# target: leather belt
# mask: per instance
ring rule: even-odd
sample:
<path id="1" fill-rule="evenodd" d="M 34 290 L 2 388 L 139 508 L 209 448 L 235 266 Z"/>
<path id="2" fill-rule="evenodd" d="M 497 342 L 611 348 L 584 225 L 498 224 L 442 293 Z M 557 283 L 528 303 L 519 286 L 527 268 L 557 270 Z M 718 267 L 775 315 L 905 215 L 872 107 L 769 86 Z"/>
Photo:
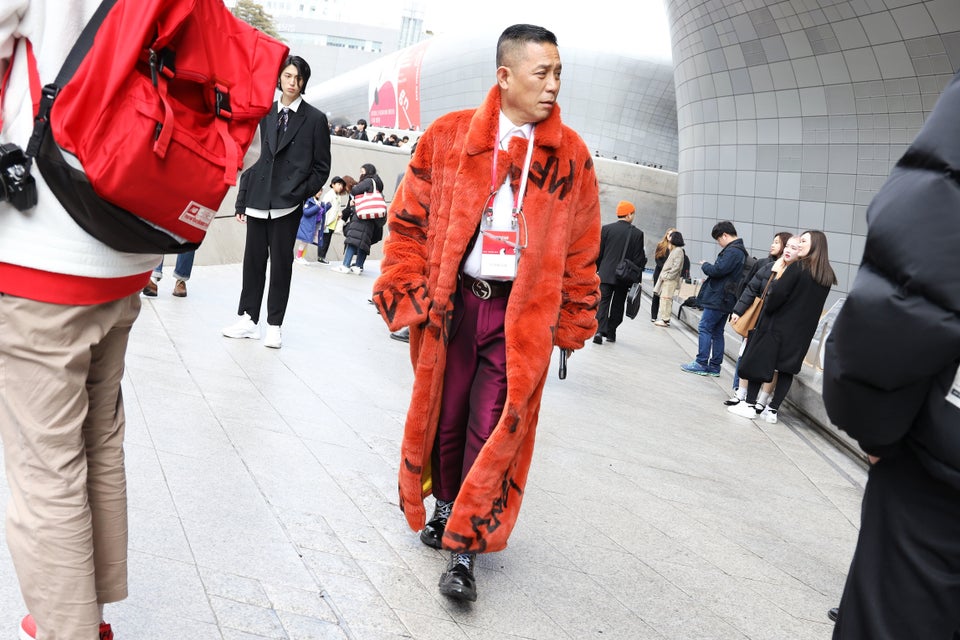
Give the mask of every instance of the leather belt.
<path id="1" fill-rule="evenodd" d="M 464 273 L 460 274 L 462 285 L 478 298 L 485 300 L 504 297 L 508 296 L 512 288 L 513 281 L 484 280 L 475 278 Z"/>

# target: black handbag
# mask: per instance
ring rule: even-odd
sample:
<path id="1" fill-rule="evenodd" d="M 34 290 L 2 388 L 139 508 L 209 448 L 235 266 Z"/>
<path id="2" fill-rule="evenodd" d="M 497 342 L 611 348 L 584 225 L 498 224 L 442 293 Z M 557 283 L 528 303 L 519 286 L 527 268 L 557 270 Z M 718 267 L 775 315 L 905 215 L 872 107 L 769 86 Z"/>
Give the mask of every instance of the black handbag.
<path id="1" fill-rule="evenodd" d="M 626 253 L 629 246 L 630 237 L 628 237 L 623 249 L 621 260 L 614 271 L 619 285 L 632 285 L 641 281 L 643 274 L 643 267 L 626 258 Z"/>

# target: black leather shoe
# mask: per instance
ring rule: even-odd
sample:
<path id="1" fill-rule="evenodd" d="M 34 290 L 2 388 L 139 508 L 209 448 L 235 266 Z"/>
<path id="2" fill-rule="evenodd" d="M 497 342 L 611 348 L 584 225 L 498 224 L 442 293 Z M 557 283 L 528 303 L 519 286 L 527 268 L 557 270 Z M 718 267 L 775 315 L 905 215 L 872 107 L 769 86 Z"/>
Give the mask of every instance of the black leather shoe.
<path id="1" fill-rule="evenodd" d="M 603 344 L 603 336 L 599 333 L 595 335 L 593 339 L 593 343 L 598 344 Z"/>
<path id="2" fill-rule="evenodd" d="M 445 530 L 445 526 L 451 513 L 453 503 L 438 500 L 435 507 L 433 515 L 420 534 L 420 541 L 427 546 L 437 549 L 442 549 L 442 538 Z"/>
<path id="3" fill-rule="evenodd" d="M 446 570 L 441 576 L 438 584 L 441 594 L 458 601 L 465 601 L 474 602 L 477 598 L 476 583 L 473 570 L 476 558 L 475 554 L 463 554 L 453 553 Z"/>
<path id="4" fill-rule="evenodd" d="M 437 549 L 442 549 L 442 539 L 445 528 L 446 520 L 435 519 L 428 522 L 420 533 L 420 541 L 425 545 Z"/>
<path id="5" fill-rule="evenodd" d="M 610 343 L 615 343 L 616 341 L 616 335 L 614 334 L 608 334 L 606 337 L 607 342 Z"/>
<path id="6" fill-rule="evenodd" d="M 836 607 L 829 609 L 827 614 L 829 619 L 834 622 L 836 622 L 838 617 L 839 611 L 840 610 Z"/>

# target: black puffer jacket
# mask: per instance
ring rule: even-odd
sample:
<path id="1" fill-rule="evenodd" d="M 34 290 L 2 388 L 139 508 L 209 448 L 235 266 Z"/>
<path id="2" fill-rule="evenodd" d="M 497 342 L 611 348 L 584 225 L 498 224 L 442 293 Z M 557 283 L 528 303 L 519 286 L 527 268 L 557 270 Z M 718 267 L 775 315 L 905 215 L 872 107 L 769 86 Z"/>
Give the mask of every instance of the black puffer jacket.
<path id="1" fill-rule="evenodd" d="M 346 245 L 352 245 L 362 252 L 369 254 L 371 247 L 382 240 L 384 226 L 386 218 L 370 220 L 360 219 L 354 214 L 345 226 L 344 231 Z M 367 174 L 351 191 L 351 195 L 355 196 L 367 192 L 372 192 L 374 188 L 382 193 L 383 189 L 383 182 L 377 174 Z"/>
<path id="2" fill-rule="evenodd" d="M 931 473 L 960 490 L 960 409 L 946 401 L 960 360 L 960 271 L 956 255 L 960 244 L 960 130 L 955 121 L 960 108 L 960 75 L 947 86 L 922 130 L 871 203 L 867 213 L 868 231 L 862 265 L 827 343 L 823 384 L 824 403 L 832 421 L 855 438 L 866 452 L 882 456 L 894 455 L 902 446 L 910 447 Z"/>

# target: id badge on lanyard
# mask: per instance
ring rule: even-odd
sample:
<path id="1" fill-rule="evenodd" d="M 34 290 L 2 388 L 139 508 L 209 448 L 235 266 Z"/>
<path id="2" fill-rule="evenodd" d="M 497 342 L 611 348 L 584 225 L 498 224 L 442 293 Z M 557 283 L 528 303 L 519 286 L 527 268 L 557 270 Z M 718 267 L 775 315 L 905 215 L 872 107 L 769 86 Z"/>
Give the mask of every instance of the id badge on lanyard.
<path id="1" fill-rule="evenodd" d="M 528 146 L 517 195 L 514 201 L 508 230 L 494 228 L 493 206 L 499 191 L 496 187 L 496 167 L 499 145 L 495 145 L 492 173 L 492 185 L 494 190 L 485 209 L 480 232 L 481 251 L 480 262 L 480 277 L 508 280 L 515 279 L 522 250 L 525 246 L 521 241 L 521 223 L 525 229 L 522 207 L 533 150 L 534 138 L 532 130 L 528 142 Z"/>
<path id="2" fill-rule="evenodd" d="M 480 268 L 481 278 L 515 279 L 520 255 L 518 244 L 519 234 L 517 230 L 509 231 L 484 231 L 481 236 L 481 255 Z"/>

